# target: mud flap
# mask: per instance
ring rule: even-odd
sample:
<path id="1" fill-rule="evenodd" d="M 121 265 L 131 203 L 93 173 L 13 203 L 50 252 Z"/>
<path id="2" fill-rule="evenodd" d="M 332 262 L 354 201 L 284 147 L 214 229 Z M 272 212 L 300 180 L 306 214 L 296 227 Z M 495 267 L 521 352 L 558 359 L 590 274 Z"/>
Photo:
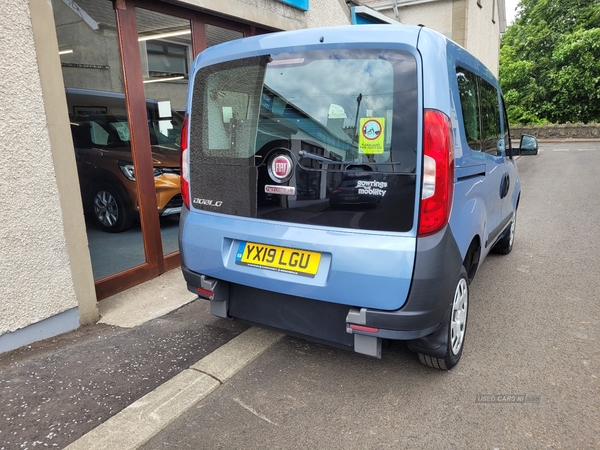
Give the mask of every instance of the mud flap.
<path id="1" fill-rule="evenodd" d="M 418 339 L 407 341 L 407 346 L 411 351 L 437 358 L 445 358 L 447 353 L 449 332 L 450 316 L 452 309 L 452 304 L 450 304 L 442 322 L 436 331 L 428 335 Z"/>

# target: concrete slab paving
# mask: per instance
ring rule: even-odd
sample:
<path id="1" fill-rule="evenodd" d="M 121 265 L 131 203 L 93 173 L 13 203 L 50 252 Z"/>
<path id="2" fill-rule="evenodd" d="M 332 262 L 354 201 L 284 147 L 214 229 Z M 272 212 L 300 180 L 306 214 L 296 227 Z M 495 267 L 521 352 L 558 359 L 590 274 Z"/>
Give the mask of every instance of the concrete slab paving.
<path id="1" fill-rule="evenodd" d="M 174 269 L 156 278 L 99 302 L 98 309 L 101 317 L 99 323 L 128 328 L 133 328 L 155 318 L 160 317 L 196 299 L 196 295 L 187 290 L 185 281 L 180 269 Z"/>
<path id="2" fill-rule="evenodd" d="M 245 366 L 283 337 L 283 335 L 258 328 L 250 328 L 192 366 L 135 402 L 116 415 L 68 446 L 67 450 L 103 450 L 109 448 L 124 450 L 135 449 L 142 445 L 190 408 L 203 399 Z"/>
<path id="3" fill-rule="evenodd" d="M 187 371 L 194 364 L 246 330 L 248 326 L 241 323 L 212 316 L 209 311 L 209 303 L 201 300 L 191 301 L 193 295 L 186 290 L 180 274 L 173 271 L 150 282 L 99 303 L 104 322 L 83 327 L 75 331 L 29 345 L 13 351 L 0 354 L 0 450 L 46 448 L 63 448 L 170 380 Z M 193 376 L 219 384 L 215 379 L 194 370 Z M 199 383 L 193 389 L 207 389 Z"/>

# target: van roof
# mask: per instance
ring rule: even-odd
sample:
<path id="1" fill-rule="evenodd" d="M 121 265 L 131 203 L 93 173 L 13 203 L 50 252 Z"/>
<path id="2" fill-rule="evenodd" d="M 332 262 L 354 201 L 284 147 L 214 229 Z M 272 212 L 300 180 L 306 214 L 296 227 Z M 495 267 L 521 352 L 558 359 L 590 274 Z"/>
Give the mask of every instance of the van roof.
<path id="1" fill-rule="evenodd" d="M 233 58 L 240 58 L 257 56 L 269 51 L 283 52 L 295 50 L 326 48 L 332 45 L 346 44 L 350 47 L 355 46 L 380 48 L 381 44 L 403 44 L 416 47 L 420 32 L 425 32 L 441 40 L 448 39 L 436 31 L 417 26 L 407 25 L 377 24 L 373 25 L 350 25 L 304 29 L 300 30 L 269 33 L 226 42 L 206 49 L 197 57 L 195 67 L 221 62 Z"/>

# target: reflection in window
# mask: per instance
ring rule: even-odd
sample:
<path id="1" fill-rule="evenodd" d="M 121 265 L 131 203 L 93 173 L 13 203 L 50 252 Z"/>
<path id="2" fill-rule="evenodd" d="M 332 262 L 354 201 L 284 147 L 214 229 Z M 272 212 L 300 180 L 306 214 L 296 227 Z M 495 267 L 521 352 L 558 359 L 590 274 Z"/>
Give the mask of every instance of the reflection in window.
<path id="1" fill-rule="evenodd" d="M 501 137 L 500 117 L 498 97 L 498 92 L 493 86 L 481 78 L 479 81 L 481 104 L 482 134 L 482 150 L 493 155 L 498 155 L 498 142 Z"/>
<path id="2" fill-rule="evenodd" d="M 380 55 L 371 51 L 355 49 L 272 55 L 243 59 L 207 67 L 197 74 L 196 84 L 205 88 L 204 110 L 200 115 L 192 116 L 192 120 L 203 120 L 203 152 L 199 157 L 206 161 L 223 162 L 224 158 L 235 165 L 235 159 L 247 158 L 269 147 L 272 142 L 291 139 L 311 142 L 323 149 L 325 157 L 341 161 L 400 163 L 401 170 L 411 171 L 414 167 L 414 149 L 405 147 L 412 137 L 404 126 L 412 117 L 408 108 L 394 108 L 394 100 L 401 94 L 394 90 L 405 84 L 412 88 L 414 73 L 407 70 L 407 76 L 397 68 L 414 66 L 414 58 L 401 52 L 382 51 Z M 361 124 L 370 121 L 377 121 L 382 135 L 378 151 L 362 152 Z M 406 102 L 416 100 L 414 92 L 407 87 Z"/>
<path id="3" fill-rule="evenodd" d="M 462 68 L 457 68 L 457 79 L 465 132 L 469 147 L 474 150 L 480 150 L 493 155 L 498 155 L 502 147 L 500 140 L 502 136 L 499 105 L 499 95 L 495 87 L 483 79 Z"/>
<path id="4" fill-rule="evenodd" d="M 153 40 L 146 42 L 146 46 L 148 65 L 148 77 L 151 79 L 156 78 L 179 79 L 188 78 L 189 47 L 184 45 Z"/>
<path id="5" fill-rule="evenodd" d="M 233 40 L 242 38 L 244 34 L 238 31 L 225 28 L 209 24 L 206 24 L 206 32 L 207 48 L 215 45 Z"/>
<path id="6" fill-rule="evenodd" d="M 307 200 L 318 199 L 320 198 L 321 172 L 317 170 L 298 170 L 296 182 L 297 190 L 297 200 Z M 304 151 L 315 155 L 324 156 L 325 152 L 324 148 L 313 145 L 306 142 L 301 142 L 301 149 Z M 306 158 L 302 162 L 303 168 L 314 169 L 320 169 L 321 165 L 318 161 Z"/>
<path id="7" fill-rule="evenodd" d="M 479 104 L 477 88 L 477 83 L 475 75 L 466 70 L 460 69 L 457 73 L 457 78 L 464 125 L 467 141 L 470 148 L 476 150 L 480 150 L 480 134 L 479 129 L 480 125 L 479 108 Z"/>
<path id="8" fill-rule="evenodd" d="M 191 28 L 188 20 L 136 7 L 136 19 L 144 83 L 156 83 L 181 80 L 187 80 L 192 60 L 191 39 Z"/>
<path id="9" fill-rule="evenodd" d="M 87 236 L 94 278 L 97 281 L 142 264 L 146 261 L 142 235 L 138 220 L 137 185 L 130 144 L 130 135 L 121 66 L 115 16 L 111 1 L 77 0 L 76 9 L 74 3 L 61 0 L 52 0 L 58 43 L 61 52 L 60 57 L 82 200 L 85 214 Z"/>

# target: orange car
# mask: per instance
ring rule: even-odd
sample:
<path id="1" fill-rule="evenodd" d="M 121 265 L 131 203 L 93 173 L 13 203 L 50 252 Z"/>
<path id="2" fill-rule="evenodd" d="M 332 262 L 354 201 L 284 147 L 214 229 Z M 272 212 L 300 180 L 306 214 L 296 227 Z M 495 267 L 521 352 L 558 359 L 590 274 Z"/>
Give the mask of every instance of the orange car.
<path id="1" fill-rule="evenodd" d="M 71 115 L 71 126 L 81 190 L 85 211 L 92 216 L 99 229 L 108 232 L 120 232 L 130 228 L 138 215 L 139 207 L 137 186 L 132 156 L 128 121 L 125 115 L 106 114 L 101 108 L 89 109 L 80 106 L 78 111 L 89 114 Z M 180 190 L 179 143 L 182 119 L 178 113 L 171 111 L 171 118 L 158 120 L 157 102 L 148 100 L 149 131 L 151 139 L 157 202 L 159 215 L 164 216 L 179 213 L 182 205 Z M 96 96 L 96 103 L 108 96 L 114 100 L 115 96 L 123 100 L 122 94 L 104 93 Z M 72 89 L 67 91 L 67 99 L 73 100 L 75 91 L 80 91 L 89 96 L 89 90 L 78 90 Z"/>

